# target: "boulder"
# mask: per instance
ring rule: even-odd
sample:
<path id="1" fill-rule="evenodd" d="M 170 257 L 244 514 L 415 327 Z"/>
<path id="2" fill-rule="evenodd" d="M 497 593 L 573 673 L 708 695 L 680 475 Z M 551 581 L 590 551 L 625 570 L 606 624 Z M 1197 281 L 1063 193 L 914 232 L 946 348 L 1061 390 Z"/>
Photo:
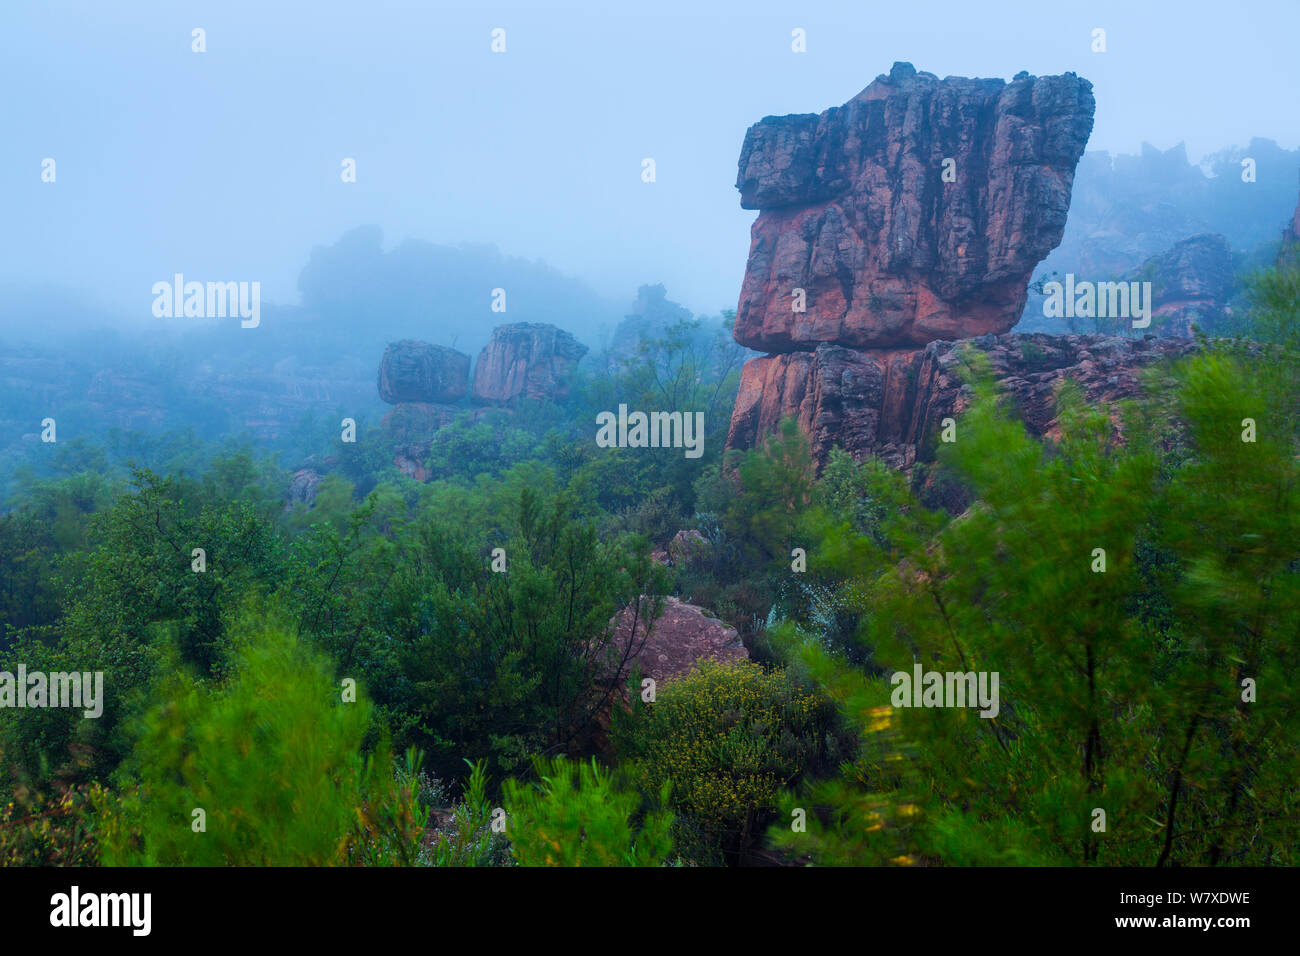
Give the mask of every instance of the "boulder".
<path id="1" fill-rule="evenodd" d="M 1153 298 L 1152 330 L 1155 334 L 1191 337 L 1194 326 L 1209 332 L 1223 319 L 1235 282 L 1231 250 L 1225 237 L 1217 234 L 1203 234 L 1180 241 L 1167 250 L 1147 260 L 1141 268 L 1127 277 L 1128 281 L 1151 281 Z"/>
<path id="2" fill-rule="evenodd" d="M 389 345 L 382 358 L 378 376 L 379 396 L 388 404 L 409 403 L 448 403 L 458 401 L 466 395 L 471 357 L 448 347 L 407 339 Z"/>
<path id="3" fill-rule="evenodd" d="M 573 336 L 553 325 L 541 323 L 515 323 L 497 327 L 478 358 L 473 377 L 473 400 L 485 404 L 506 404 L 517 398 L 557 400 L 567 396 L 571 377 L 578 362 L 587 351 Z"/>
<path id="4" fill-rule="evenodd" d="M 690 671 L 698 661 L 706 659 L 726 662 L 748 659 L 748 653 L 736 630 L 710 615 L 704 609 L 668 596 L 664 601 L 662 613 L 647 630 L 644 613 L 638 615 L 636 606 L 628 606 L 616 616 L 612 646 L 616 655 L 614 663 L 623 662 L 621 667 L 611 667 L 605 678 L 624 682 L 637 662 L 643 676 L 653 678 L 659 686 Z"/>

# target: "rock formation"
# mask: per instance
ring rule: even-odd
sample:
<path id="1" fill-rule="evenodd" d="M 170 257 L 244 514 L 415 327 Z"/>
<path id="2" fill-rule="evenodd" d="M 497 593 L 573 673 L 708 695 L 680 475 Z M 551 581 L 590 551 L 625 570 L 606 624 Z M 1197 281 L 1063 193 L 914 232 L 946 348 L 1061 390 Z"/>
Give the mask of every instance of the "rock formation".
<path id="1" fill-rule="evenodd" d="M 1126 350 L 1155 354 L 1163 347 L 1088 336 L 1065 345 L 1005 334 L 1021 317 L 1034 267 L 1060 242 L 1068 211 L 1074 171 L 1091 131 L 1094 103 L 1090 83 L 1072 74 L 1036 78 L 1021 73 L 1014 80 L 939 78 L 900 62 L 845 105 L 817 115 L 768 117 L 749 129 L 740 155 L 737 185 L 743 207 L 758 209 L 734 331 L 740 344 L 774 353 L 745 363 L 727 447 L 752 448 L 789 414 L 809 436 L 819 464 L 837 443 L 859 458 L 875 453 L 903 468 L 914 462 L 942 418 L 960 409 L 963 385 L 956 372 L 962 352 L 956 341 L 973 337 L 995 352 L 992 365 L 1040 428 L 1050 428 L 1051 387 L 1070 370 L 1095 377 L 1090 390 L 1109 397 L 1111 364 L 1127 362 Z"/>
<path id="2" fill-rule="evenodd" d="M 638 349 L 642 341 L 661 337 L 673 324 L 692 318 L 692 313 L 674 301 L 667 299 L 666 288 L 661 284 L 640 286 L 631 311 L 615 329 L 608 350 L 609 359 L 615 364 L 624 364 L 637 360 Z"/>
<path id="3" fill-rule="evenodd" d="M 1208 332 L 1224 318 L 1227 301 L 1232 293 L 1235 280 L 1231 252 L 1226 238 L 1217 234 L 1203 234 L 1180 241 L 1167 250 L 1147 260 L 1141 268 L 1126 279 L 1152 281 L 1153 304 L 1152 329 L 1156 334 L 1189 337 L 1193 334 L 1193 325 Z"/>
<path id="4" fill-rule="evenodd" d="M 310 508 L 314 503 L 322 476 L 318 471 L 310 468 L 301 468 L 294 472 L 287 494 L 286 510 L 292 509 L 296 505 L 300 504 Z"/>
<path id="5" fill-rule="evenodd" d="M 824 463 L 832 447 L 839 444 L 859 460 L 872 454 L 901 469 L 929 457 L 945 417 L 957 417 L 969 404 L 970 391 L 961 378 L 964 348 L 970 345 L 986 353 L 998 384 L 1014 405 L 1032 435 L 1055 436 L 1055 388 L 1064 377 L 1078 382 L 1091 402 L 1109 405 L 1139 393 L 1141 369 L 1158 361 L 1184 355 L 1195 347 L 1192 339 L 1147 337 L 1137 339 L 1098 335 L 1005 334 L 955 342 L 937 341 L 921 349 L 860 351 L 823 343 L 816 351 L 775 355 L 749 361 L 744 368 L 727 447 L 752 448 L 786 416 L 793 416 L 810 439 L 815 460 Z"/>
<path id="6" fill-rule="evenodd" d="M 437 430 L 449 424 L 465 410 L 459 406 L 414 402 L 397 404 L 382 420 L 381 426 L 392 441 L 394 466 L 401 472 L 420 481 L 427 481 L 429 477 L 425 464 L 431 449 L 432 439 Z"/>
<path id="7" fill-rule="evenodd" d="M 578 362 L 587 350 L 573 336 L 553 325 L 540 323 L 516 323 L 495 327 L 489 342 L 480 353 L 474 372 L 473 400 L 486 404 L 505 404 L 518 397 L 537 399 L 557 399 L 567 396 L 571 376 Z"/>
<path id="8" fill-rule="evenodd" d="M 388 345 L 377 373 L 380 398 L 394 406 L 382 421 L 382 427 L 392 445 L 394 466 L 417 481 L 429 480 L 426 463 L 435 433 L 465 413 L 476 420 L 494 411 L 489 406 L 503 406 L 520 397 L 535 399 L 558 399 L 567 395 L 569 382 L 577 362 L 587 350 L 573 336 L 550 324 L 519 323 L 497 327 L 480 356 L 473 375 L 472 396 L 478 407 L 471 408 L 462 401 L 470 390 L 470 357 L 448 347 L 407 339 Z"/>
<path id="9" fill-rule="evenodd" d="M 382 358 L 378 376 L 378 386 L 381 399 L 390 404 L 407 403 L 452 403 L 465 396 L 468 386 L 470 357 L 451 348 L 408 339 L 388 345 Z"/>
<path id="10" fill-rule="evenodd" d="M 846 105 L 821 113 L 765 118 L 747 131 L 740 158 L 737 184 L 743 208 L 762 210 L 752 228 L 750 254 L 739 301 L 734 338 L 744 346 L 767 351 L 811 350 L 824 341 L 857 348 L 895 348 L 1010 329 L 1020 317 L 1033 268 L 1062 238 L 1075 168 L 1091 131 L 1094 102 L 1090 84 L 1072 74 L 1037 78 L 1022 74 L 1009 84 L 999 79 L 938 78 L 897 62 L 888 76 L 881 76 Z"/>
<path id="11" fill-rule="evenodd" d="M 615 619 L 616 627 L 612 643 L 617 660 L 627 659 L 618 674 L 605 675 L 608 680 L 625 681 L 635 663 L 639 664 L 643 676 L 653 678 L 658 685 L 687 673 L 702 659 L 726 662 L 748 659 L 748 653 L 735 629 L 712 617 L 701 608 L 672 597 L 666 597 L 661 616 L 653 622 L 647 635 L 644 615 L 634 622 L 633 607 L 625 608 Z"/>

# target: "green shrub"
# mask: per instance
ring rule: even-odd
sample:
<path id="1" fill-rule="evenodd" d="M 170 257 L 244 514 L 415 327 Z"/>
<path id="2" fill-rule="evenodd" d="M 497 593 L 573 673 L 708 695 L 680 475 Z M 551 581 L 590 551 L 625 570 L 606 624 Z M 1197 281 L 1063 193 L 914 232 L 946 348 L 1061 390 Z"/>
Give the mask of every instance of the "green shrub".
<path id="1" fill-rule="evenodd" d="M 832 711 L 826 699 L 803 688 L 790 674 L 780 669 L 768 671 L 749 661 L 724 664 L 705 662 L 689 674 L 663 687 L 656 701 L 634 716 L 621 747 L 634 761 L 634 775 L 643 793 L 654 793 L 665 779 L 674 782 L 669 806 L 689 818 L 677 832 L 686 833 L 692 823 L 707 845 L 732 853 L 744 848 L 775 812 L 779 790 L 796 782 L 825 753 L 825 739 Z"/>
<path id="2" fill-rule="evenodd" d="M 156 688 L 155 702 L 142 718 L 135 748 L 117 776 L 119 792 L 98 801 L 101 860 L 106 865 L 340 865 L 414 863 L 419 846 L 415 785 L 397 785 L 390 751 L 382 745 L 367 759 L 360 746 L 371 720 L 371 706 L 363 699 L 346 704 L 326 660 L 274 624 L 237 646 L 232 675 L 224 684 L 215 686 L 179 672 Z M 405 777 L 412 782 L 418 775 L 418 762 L 409 754 Z"/>
<path id="3" fill-rule="evenodd" d="M 488 798 L 488 779 L 485 760 L 470 763 L 471 770 L 461 802 L 456 806 L 447 824 L 439 828 L 420 861 L 427 865 L 457 867 L 510 866 L 509 846 L 505 834 L 492 826 L 495 809 Z"/>
<path id="4" fill-rule="evenodd" d="M 661 866 L 672 849 L 672 814 L 664 812 L 649 813 L 641 821 L 641 797 L 633 790 L 619 789 L 612 774 L 595 763 L 537 759 L 534 766 L 540 782 L 531 785 L 509 779 L 504 787 L 512 855 L 523 866 Z M 670 784 L 664 781 L 657 795 L 659 806 L 667 802 Z"/>

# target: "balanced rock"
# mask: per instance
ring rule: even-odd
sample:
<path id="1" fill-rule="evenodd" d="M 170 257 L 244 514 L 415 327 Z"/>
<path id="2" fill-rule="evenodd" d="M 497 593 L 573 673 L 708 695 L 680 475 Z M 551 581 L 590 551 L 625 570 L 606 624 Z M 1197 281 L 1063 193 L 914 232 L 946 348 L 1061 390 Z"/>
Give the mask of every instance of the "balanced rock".
<path id="1" fill-rule="evenodd" d="M 847 103 L 822 113 L 765 118 L 748 130 L 741 153 L 737 183 L 743 208 L 761 210 L 751 232 L 751 246 L 733 334 L 740 344 L 774 353 L 814 349 L 824 341 L 857 348 L 896 348 L 1009 330 L 1021 316 L 1033 268 L 1061 241 L 1076 166 L 1091 131 L 1095 104 L 1090 83 L 1071 73 L 1037 78 L 1022 73 L 1009 83 L 999 79 L 938 78 L 900 62 Z"/>
<path id="2" fill-rule="evenodd" d="M 456 402 L 465 396 L 468 385 L 470 357 L 451 348 L 409 339 L 390 344 L 383 355 L 378 376 L 379 395 L 388 404 L 408 403 L 441 403 Z"/>
<path id="3" fill-rule="evenodd" d="M 532 399 L 559 399 L 567 396 L 571 377 L 578 362 L 587 351 L 572 335 L 551 324 L 539 323 L 516 323 L 495 327 L 488 343 L 481 352 L 475 367 L 472 393 L 475 401 L 487 404 L 504 404 L 520 397 Z"/>

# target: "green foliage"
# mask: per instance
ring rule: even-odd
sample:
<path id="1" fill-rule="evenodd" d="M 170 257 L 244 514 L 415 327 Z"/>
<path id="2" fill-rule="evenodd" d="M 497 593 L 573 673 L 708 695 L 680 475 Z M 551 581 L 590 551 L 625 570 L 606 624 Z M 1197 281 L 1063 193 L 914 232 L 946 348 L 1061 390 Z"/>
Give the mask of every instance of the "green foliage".
<path id="1" fill-rule="evenodd" d="M 748 660 L 726 664 L 704 661 L 694 671 L 666 685 L 632 724 L 628 738 L 619 746 L 624 757 L 634 761 L 633 774 L 643 794 L 655 795 L 664 781 L 673 782 L 670 806 L 698 827 L 708 845 L 733 853 L 745 847 L 774 814 L 779 789 L 796 781 L 823 756 L 831 712 L 825 699 L 804 687 L 786 670 L 767 671 Z"/>
<path id="2" fill-rule="evenodd" d="M 142 723 L 134 750 L 117 777 L 117 793 L 101 800 L 98 833 L 105 865 L 373 865 L 413 863 L 418 852 L 420 829 L 416 821 L 414 786 L 398 785 L 386 746 L 366 757 L 360 750 L 371 717 L 371 706 L 363 699 L 345 704 L 327 660 L 302 646 L 281 626 L 273 623 L 250 631 L 236 649 L 233 673 L 217 686 L 177 671 L 160 683 Z M 419 769 L 409 756 L 406 777 Z M 194 810 L 207 814 L 201 830 Z"/>
<path id="3" fill-rule="evenodd" d="M 592 761 L 571 763 L 563 758 L 550 759 L 537 758 L 534 765 L 538 783 L 528 785 L 511 779 L 505 784 L 505 805 L 508 815 L 511 852 L 521 866 L 662 866 L 672 849 L 672 814 L 665 812 L 641 813 L 641 798 L 636 791 L 618 788 L 612 774 Z M 671 783 L 664 781 L 657 796 L 659 806 L 667 804 Z"/>
<path id="4" fill-rule="evenodd" d="M 445 826 L 439 828 L 421 858 L 423 864 L 436 866 L 474 867 L 511 865 L 508 840 L 502 828 L 492 826 L 497 810 L 489 800 L 486 761 L 480 760 L 470 764 L 471 772 L 466 781 L 463 798 L 453 811 Z"/>
<path id="5" fill-rule="evenodd" d="M 793 419 L 788 418 L 782 421 L 778 434 L 770 437 L 762 448 L 748 451 L 737 466 L 739 486 L 727 510 L 727 525 L 737 536 L 746 541 L 754 554 L 770 560 L 787 561 L 792 547 L 796 546 L 795 534 L 800 514 L 812 503 L 814 471 L 809 442 Z"/>
<path id="6" fill-rule="evenodd" d="M 1300 347 L 1300 256 L 1294 255 L 1286 261 L 1257 271 L 1250 276 L 1245 284 L 1245 298 L 1248 311 L 1244 321 L 1239 324 L 1238 330 L 1254 340 L 1286 346 L 1290 353 L 1295 353 Z"/>
<path id="7" fill-rule="evenodd" d="M 0 807 L 0 866 L 89 866 L 97 863 L 97 849 L 87 818 L 88 805 L 102 796 L 102 789 L 98 783 L 85 787 L 59 785 L 51 792 L 40 791 L 20 780 L 13 788 L 11 798 Z"/>
<path id="8" fill-rule="evenodd" d="M 298 542 L 291 557 L 284 591 L 302 630 L 370 688 L 401 745 L 419 745 L 436 774 L 450 777 L 465 756 L 487 759 L 494 774 L 527 770 L 531 755 L 553 744 L 563 747 L 583 734 L 605 695 L 595 692 L 595 676 L 607 664 L 614 613 L 638 595 L 661 592 L 664 572 L 651 564 L 644 540 L 601 540 L 593 523 L 580 517 L 581 506 L 571 495 L 544 496 L 531 487 L 509 484 L 515 500 L 453 524 L 451 533 L 441 512 L 423 507 L 415 518 L 376 522 L 374 497 L 352 515 L 347 534 L 320 527 Z M 505 551 L 506 572 L 492 572 L 492 548 Z"/>
<path id="9" fill-rule="evenodd" d="M 781 841 L 841 862 L 1064 863 L 1119 865 L 1293 862 L 1298 820 L 1295 792 L 1282 782 L 1300 770 L 1294 748 L 1279 744 L 1300 734 L 1292 675 L 1300 660 L 1293 636 L 1300 622 L 1297 434 L 1295 378 L 1252 372 L 1230 355 L 1212 350 L 1178 369 L 1175 391 L 1146 403 L 1146 422 L 1130 412 L 1125 444 L 1116 444 L 1108 416 L 1086 408 L 1073 388 L 1060 394 L 1061 442 L 1046 449 L 1003 413 L 987 375 L 976 378 L 976 398 L 945 458 L 979 498 L 966 514 L 946 524 L 915 504 L 891 508 L 876 533 L 843 542 L 844 525 L 822 544 L 827 557 L 858 583 L 850 597 L 862 611 L 861 639 L 883 665 L 897 670 L 988 671 L 1000 674 L 1001 713 L 987 720 L 968 709 L 893 709 L 878 677 L 845 673 L 846 664 L 811 641 L 791 639 L 791 654 L 811 668 L 859 728 L 861 754 L 833 786 L 815 787 L 797 798 L 840 808 Z M 1269 694 L 1247 704 L 1241 681 L 1248 676 Z M 1161 443 L 1179 432 L 1180 456 L 1161 461 Z M 1257 418 L 1260 439 L 1242 441 L 1244 417 Z M 1097 808 L 1107 811 L 1106 831 L 1091 828 Z"/>

